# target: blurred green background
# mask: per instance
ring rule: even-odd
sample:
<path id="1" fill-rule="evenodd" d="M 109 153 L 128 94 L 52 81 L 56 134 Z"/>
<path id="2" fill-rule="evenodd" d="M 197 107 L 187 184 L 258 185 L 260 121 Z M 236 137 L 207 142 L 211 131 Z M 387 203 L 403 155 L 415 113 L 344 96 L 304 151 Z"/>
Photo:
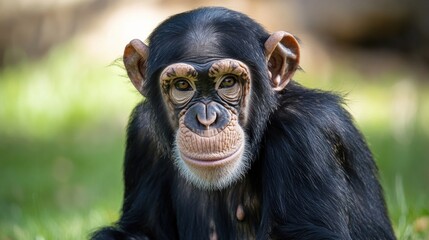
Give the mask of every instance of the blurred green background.
<path id="1" fill-rule="evenodd" d="M 264 25 L 269 31 L 286 30 L 296 34 L 302 41 L 302 71 L 295 75 L 295 80 L 307 86 L 335 91 L 346 95 L 348 109 L 354 116 L 358 125 L 366 137 L 378 164 L 390 214 L 398 239 L 429 239 L 429 51 L 428 19 L 423 12 L 425 1 L 415 0 L 413 4 L 392 0 L 384 0 L 377 4 L 367 0 L 351 5 L 339 0 L 328 0 L 325 5 L 318 1 L 196 1 L 154 0 L 148 1 L 70 0 L 62 2 L 51 0 L 36 1 L 20 0 L 12 2 L 0 2 L 0 139 L 0 240 L 23 239 L 86 239 L 90 232 L 103 225 L 110 224 L 118 218 L 122 199 L 122 165 L 126 122 L 131 110 L 142 99 L 127 78 L 124 70 L 117 64 L 126 43 L 133 38 L 144 39 L 158 23 L 171 14 L 205 5 L 221 5 L 244 12 Z"/>

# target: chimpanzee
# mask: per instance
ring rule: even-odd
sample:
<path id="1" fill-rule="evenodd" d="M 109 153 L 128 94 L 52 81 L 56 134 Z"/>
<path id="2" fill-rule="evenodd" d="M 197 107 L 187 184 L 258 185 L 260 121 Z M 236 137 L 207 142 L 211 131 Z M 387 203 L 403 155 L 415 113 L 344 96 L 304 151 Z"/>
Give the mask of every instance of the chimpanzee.
<path id="1" fill-rule="evenodd" d="M 207 7 L 172 16 L 157 27 L 148 39 L 148 45 L 135 38 L 125 48 L 123 59 L 130 81 L 146 99 L 133 110 L 128 128 L 124 168 L 125 191 L 121 217 L 114 226 L 103 228 L 92 235 L 93 239 L 331 239 L 395 239 L 386 209 L 376 167 L 371 153 L 348 112 L 342 107 L 343 101 L 339 95 L 306 88 L 291 80 L 294 73 L 299 68 L 300 50 L 297 40 L 289 33 L 281 31 L 270 34 L 257 23 L 244 14 L 220 7 Z"/>

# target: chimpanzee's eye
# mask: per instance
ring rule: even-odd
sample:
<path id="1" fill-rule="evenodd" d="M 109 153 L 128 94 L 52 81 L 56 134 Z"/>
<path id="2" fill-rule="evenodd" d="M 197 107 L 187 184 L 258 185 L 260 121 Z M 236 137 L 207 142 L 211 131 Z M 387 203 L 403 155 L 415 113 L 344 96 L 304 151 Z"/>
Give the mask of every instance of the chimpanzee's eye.
<path id="1" fill-rule="evenodd" d="M 193 90 L 192 87 L 188 81 L 184 79 L 179 79 L 174 82 L 174 86 L 177 90 L 182 91 L 189 91 Z"/>
<path id="2" fill-rule="evenodd" d="M 231 76 L 226 76 L 228 77 L 225 77 L 222 81 L 219 86 L 219 88 L 229 88 L 233 86 L 237 83 L 237 79 L 235 77 Z"/>

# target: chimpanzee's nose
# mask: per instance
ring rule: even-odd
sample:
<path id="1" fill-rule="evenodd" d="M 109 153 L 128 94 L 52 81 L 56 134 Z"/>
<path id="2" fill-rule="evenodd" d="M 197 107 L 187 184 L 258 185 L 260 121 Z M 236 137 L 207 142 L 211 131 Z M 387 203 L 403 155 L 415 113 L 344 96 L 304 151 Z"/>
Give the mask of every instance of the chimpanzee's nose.
<path id="1" fill-rule="evenodd" d="M 189 108 L 186 114 L 184 124 L 190 129 L 195 132 L 211 129 L 211 128 L 216 129 L 225 127 L 229 122 L 231 118 L 230 113 L 220 104 L 216 102 L 207 102 L 209 103 L 197 102 L 193 106 Z"/>
<path id="2" fill-rule="evenodd" d="M 204 105 L 204 108 L 206 109 L 203 109 L 197 113 L 197 119 L 200 124 L 204 125 L 207 129 L 215 122 L 217 118 L 216 107 L 212 106 L 214 104 L 210 104 L 208 105 Z"/>

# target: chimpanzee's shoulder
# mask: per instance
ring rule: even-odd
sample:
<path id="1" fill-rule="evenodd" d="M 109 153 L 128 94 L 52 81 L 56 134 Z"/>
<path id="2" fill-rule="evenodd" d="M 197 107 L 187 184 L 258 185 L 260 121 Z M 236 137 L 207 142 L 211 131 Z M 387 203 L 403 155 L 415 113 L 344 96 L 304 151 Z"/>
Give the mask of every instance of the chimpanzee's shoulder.
<path id="1" fill-rule="evenodd" d="M 343 96 L 337 93 L 330 91 L 326 91 L 318 89 L 314 89 L 305 87 L 295 82 L 291 82 L 280 94 L 279 102 L 280 108 L 299 108 L 299 110 L 316 111 L 321 111 L 343 109 L 344 101 Z"/>
<path id="2" fill-rule="evenodd" d="M 321 124 L 334 124 L 338 125 L 345 124 L 350 124 L 351 115 L 349 113 L 344 107 L 345 104 L 343 96 L 334 92 L 308 88 L 292 81 L 280 94 L 279 102 L 279 106 L 277 109 L 277 114 L 282 120 L 293 119 L 301 121 L 310 122 Z"/>

